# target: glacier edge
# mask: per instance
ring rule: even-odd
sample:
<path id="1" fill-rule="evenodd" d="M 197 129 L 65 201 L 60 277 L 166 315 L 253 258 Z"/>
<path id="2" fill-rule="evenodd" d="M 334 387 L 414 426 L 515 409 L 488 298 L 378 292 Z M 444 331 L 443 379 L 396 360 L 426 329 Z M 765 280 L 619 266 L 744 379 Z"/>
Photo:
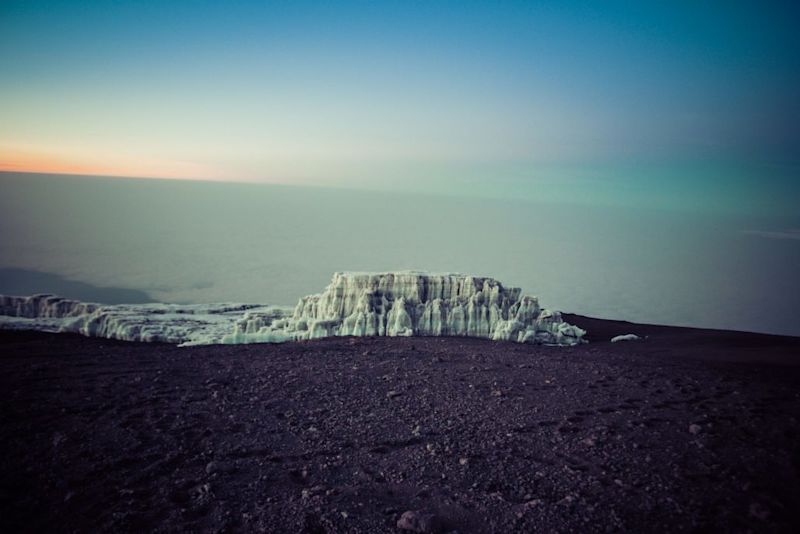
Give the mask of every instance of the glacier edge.
<path id="1" fill-rule="evenodd" d="M 541 308 L 536 297 L 522 295 L 520 288 L 508 288 L 492 278 L 451 273 L 430 273 L 418 271 L 381 272 L 335 272 L 330 283 L 321 293 L 302 297 L 295 307 L 227 303 L 187 305 L 163 304 L 128 305 L 105 305 L 81 302 L 48 295 L 25 297 L 0 296 L 0 328 L 29 329 L 53 332 L 72 332 L 84 335 L 134 341 L 158 341 L 186 345 L 275 342 L 314 339 L 333 336 L 460 336 L 554 345 L 574 345 L 583 342 L 584 330 L 563 321 L 559 312 Z"/>

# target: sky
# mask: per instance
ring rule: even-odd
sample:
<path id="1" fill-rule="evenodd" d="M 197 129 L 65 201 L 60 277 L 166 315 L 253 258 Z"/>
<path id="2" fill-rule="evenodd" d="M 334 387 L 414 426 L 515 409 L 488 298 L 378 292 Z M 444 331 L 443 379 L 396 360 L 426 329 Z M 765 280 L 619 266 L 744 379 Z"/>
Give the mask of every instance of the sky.
<path id="1" fill-rule="evenodd" d="M 744 213 L 796 215 L 800 190 L 800 4 L 774 1 L 558 2 L 305 2 L 15 1 L 0 1 L 0 170 L 258 182 L 462 194 L 475 196 Z"/>

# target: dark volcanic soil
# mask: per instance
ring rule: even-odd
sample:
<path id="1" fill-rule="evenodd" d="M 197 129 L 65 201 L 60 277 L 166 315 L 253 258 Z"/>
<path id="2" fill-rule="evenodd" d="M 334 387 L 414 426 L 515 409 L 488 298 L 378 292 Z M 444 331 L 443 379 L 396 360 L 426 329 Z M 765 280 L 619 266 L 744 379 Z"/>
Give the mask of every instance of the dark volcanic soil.
<path id="1" fill-rule="evenodd" d="M 539 347 L 456 338 L 363 339 L 343 338 L 291 344 L 186 348 L 30 333 L 0 332 L 0 529 L 4 531 L 145 531 L 398 532 L 397 521 L 407 509 L 435 515 L 429 526 L 442 532 L 745 531 L 800 531 L 800 339 L 635 325 L 572 316 L 568 319 L 589 329 L 593 343 L 573 348 Z M 602 340 L 627 331 L 650 336 L 644 341 L 612 344 Z"/>

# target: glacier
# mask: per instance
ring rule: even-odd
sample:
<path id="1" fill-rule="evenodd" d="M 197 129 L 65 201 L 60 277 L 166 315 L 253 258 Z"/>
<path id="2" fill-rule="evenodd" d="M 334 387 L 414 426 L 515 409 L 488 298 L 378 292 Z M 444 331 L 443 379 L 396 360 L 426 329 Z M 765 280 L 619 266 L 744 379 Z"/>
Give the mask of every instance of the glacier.
<path id="1" fill-rule="evenodd" d="M 237 321 L 249 310 L 257 310 L 266 316 L 273 313 L 279 316 L 290 313 L 292 308 L 262 305 L 231 303 L 207 304 L 129 304 L 107 305 L 75 301 L 52 295 L 36 295 L 28 297 L 0 296 L 0 329 L 35 330 L 49 332 L 69 332 L 91 337 L 99 337 L 131 341 L 174 343 L 184 345 L 197 345 L 221 343 L 223 338 L 232 331 Z"/>
<path id="2" fill-rule="evenodd" d="M 0 296 L 0 328 L 79 333 L 83 335 L 133 341 L 176 343 L 185 346 L 191 345 L 278 342 L 314 339 L 335 336 L 461 336 L 550 345 L 575 345 L 582 342 L 585 331 L 564 321 L 559 312 L 541 308 L 536 297 L 521 294 L 521 289 L 506 287 L 493 278 L 450 273 L 430 273 L 417 271 L 379 273 L 335 272 L 330 284 L 320 293 L 303 297 L 294 308 L 261 304 L 222 303 L 216 304 L 136 304 L 106 305 L 69 300 L 52 295 L 16 296 Z"/>

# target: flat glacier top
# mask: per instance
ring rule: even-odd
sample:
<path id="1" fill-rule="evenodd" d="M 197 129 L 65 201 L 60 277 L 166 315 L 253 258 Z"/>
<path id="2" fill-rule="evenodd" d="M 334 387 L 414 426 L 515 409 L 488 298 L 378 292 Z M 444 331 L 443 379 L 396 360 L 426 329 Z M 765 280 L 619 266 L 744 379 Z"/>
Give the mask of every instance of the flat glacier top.
<path id="1" fill-rule="evenodd" d="M 378 276 L 401 275 L 412 275 L 436 277 L 443 277 L 447 276 L 481 278 L 492 278 L 487 276 L 474 275 L 470 275 L 458 272 L 440 272 L 420 270 L 408 270 L 386 271 L 351 271 L 341 271 L 334 273 L 334 275 L 355 276 Z"/>

